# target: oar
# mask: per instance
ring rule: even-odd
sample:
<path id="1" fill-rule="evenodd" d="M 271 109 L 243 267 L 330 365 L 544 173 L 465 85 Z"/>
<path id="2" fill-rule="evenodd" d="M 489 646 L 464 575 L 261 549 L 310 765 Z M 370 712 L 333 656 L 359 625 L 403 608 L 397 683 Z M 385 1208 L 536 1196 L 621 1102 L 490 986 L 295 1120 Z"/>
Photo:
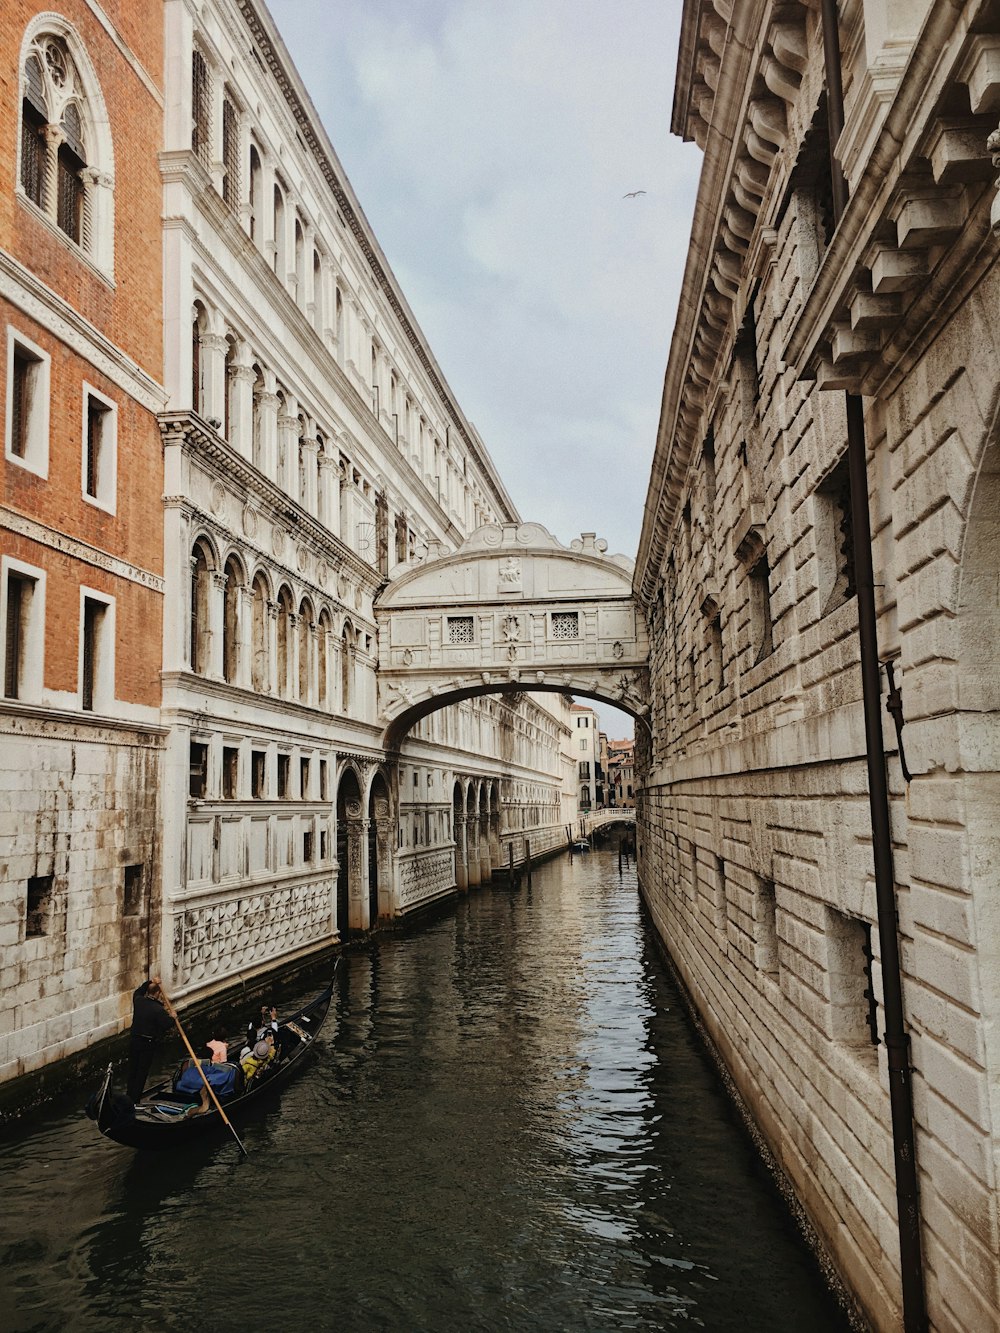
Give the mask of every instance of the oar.
<path id="1" fill-rule="evenodd" d="M 223 1121 L 232 1134 L 244 1156 L 249 1155 L 231 1122 L 228 1118 L 217 1096 L 206 1075 L 201 1062 L 196 1055 L 171 1002 L 161 985 L 160 992 L 162 996 L 164 1007 L 173 1019 L 180 1035 L 198 1071 L 208 1093 Z"/>

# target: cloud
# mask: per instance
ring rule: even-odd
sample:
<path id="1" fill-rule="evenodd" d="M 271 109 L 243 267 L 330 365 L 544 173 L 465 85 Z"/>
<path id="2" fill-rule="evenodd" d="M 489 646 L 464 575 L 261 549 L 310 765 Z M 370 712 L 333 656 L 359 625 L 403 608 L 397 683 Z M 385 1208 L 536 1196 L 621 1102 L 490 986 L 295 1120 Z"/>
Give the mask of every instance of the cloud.
<path id="1" fill-rule="evenodd" d="M 661 0 L 634 0 L 622 7 L 581 0 L 383 0 L 377 5 L 274 0 L 270 7 L 392 266 L 462 407 L 481 432 L 519 509 L 567 540 L 582 529 L 599 531 L 615 550 L 636 551 L 664 375 L 701 156 L 668 136 L 678 14 Z M 648 193 L 630 201 L 621 196 L 638 188 Z"/>

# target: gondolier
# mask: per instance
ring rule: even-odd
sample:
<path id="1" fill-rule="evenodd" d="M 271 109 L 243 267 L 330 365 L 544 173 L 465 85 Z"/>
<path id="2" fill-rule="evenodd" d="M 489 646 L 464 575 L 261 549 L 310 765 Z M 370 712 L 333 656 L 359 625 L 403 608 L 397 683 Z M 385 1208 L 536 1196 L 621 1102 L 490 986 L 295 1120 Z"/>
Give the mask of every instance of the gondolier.
<path id="1" fill-rule="evenodd" d="M 133 1015 L 130 1036 L 129 1061 L 127 1083 L 127 1099 L 134 1104 L 139 1100 L 154 1060 L 157 1047 L 163 1036 L 173 1029 L 173 1020 L 163 1007 L 159 977 L 152 977 L 142 983 L 133 993 Z"/>

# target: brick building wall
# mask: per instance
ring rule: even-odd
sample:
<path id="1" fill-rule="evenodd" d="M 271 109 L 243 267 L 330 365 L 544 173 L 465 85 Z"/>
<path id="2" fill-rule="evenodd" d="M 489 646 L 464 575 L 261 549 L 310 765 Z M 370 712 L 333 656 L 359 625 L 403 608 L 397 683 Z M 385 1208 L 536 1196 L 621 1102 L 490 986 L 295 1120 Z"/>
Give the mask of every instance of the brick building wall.
<path id="1" fill-rule="evenodd" d="M 159 912 L 160 671 L 162 631 L 161 449 L 155 412 L 162 406 L 162 278 L 158 150 L 162 121 L 162 31 L 127 4 L 104 5 L 105 25 L 92 6 L 72 0 L 55 11 L 14 0 L 0 17 L 0 411 L 5 440 L 0 465 L 0 612 L 4 674 L 0 711 L 0 1009 L 0 1080 L 27 1072 L 120 1028 L 137 975 L 155 965 Z"/>

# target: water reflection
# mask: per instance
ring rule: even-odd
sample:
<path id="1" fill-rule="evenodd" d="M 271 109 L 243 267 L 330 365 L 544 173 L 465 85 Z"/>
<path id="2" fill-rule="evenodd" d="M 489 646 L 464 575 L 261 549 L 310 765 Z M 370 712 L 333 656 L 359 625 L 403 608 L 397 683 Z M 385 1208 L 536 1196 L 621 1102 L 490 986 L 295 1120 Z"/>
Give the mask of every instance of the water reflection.
<path id="1" fill-rule="evenodd" d="M 250 1160 L 223 1138 L 182 1156 L 138 1154 L 101 1140 L 69 1101 L 0 1144 L 6 1207 L 0 1228 L 6 1297 L 0 1304 L 3 1329 L 211 1328 L 470 1330 L 835 1329 L 843 1327 L 682 1014 L 639 915 L 632 874 L 619 879 L 616 857 L 597 853 L 537 869 L 531 893 L 480 892 L 419 935 L 391 937 L 342 962 L 333 1017 L 305 1075 L 239 1126 Z M 306 995 L 277 996 L 289 1006 Z"/>

